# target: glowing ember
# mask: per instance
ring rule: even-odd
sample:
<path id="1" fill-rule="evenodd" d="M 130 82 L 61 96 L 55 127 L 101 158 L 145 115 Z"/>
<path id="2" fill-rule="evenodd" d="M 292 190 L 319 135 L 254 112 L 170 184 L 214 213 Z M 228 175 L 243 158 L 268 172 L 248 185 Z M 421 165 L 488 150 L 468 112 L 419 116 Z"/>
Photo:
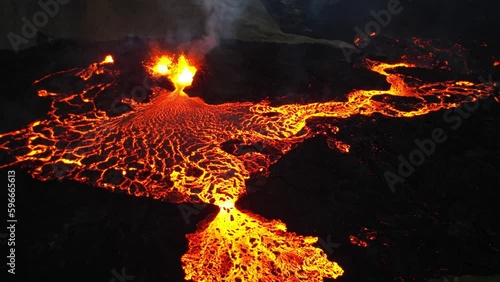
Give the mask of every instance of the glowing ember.
<path id="1" fill-rule="evenodd" d="M 332 137 L 340 130 L 337 126 L 326 123 L 312 130 L 307 122 L 313 118 L 334 118 L 338 121 L 356 115 L 371 115 L 375 113 L 390 117 L 410 117 L 456 107 L 466 102 L 493 94 L 493 85 L 450 81 L 425 84 L 419 80 L 396 72 L 396 67 L 412 68 L 417 66 L 409 63 L 388 64 L 367 60 L 366 67 L 384 76 L 391 87 L 387 90 L 355 90 L 348 94 L 346 100 L 321 103 L 293 104 L 273 107 L 266 103 L 232 103 L 209 105 L 199 98 L 191 98 L 181 90 L 192 83 L 196 69 L 183 55 L 176 60 L 168 56 L 162 56 L 146 67 L 153 76 L 166 75 L 177 87 L 172 93 L 160 88 L 154 88 L 150 103 L 138 104 L 133 110 L 118 117 L 109 117 L 105 111 L 98 109 L 94 100 L 117 83 L 119 71 L 105 68 L 111 60 L 93 64 L 85 69 L 74 69 L 49 75 L 42 79 L 72 72 L 81 79 L 85 89 L 78 93 L 71 92 L 55 93 L 40 88 L 37 95 L 53 99 L 47 119 L 34 122 L 24 129 L 0 135 L 0 149 L 9 152 L 15 159 L 0 168 L 17 164 L 23 165 L 33 177 L 42 180 L 67 178 L 112 190 L 119 189 L 136 196 L 147 196 L 172 202 L 203 202 L 220 206 L 220 211 L 213 220 L 200 225 L 196 233 L 187 236 L 190 250 L 181 258 L 187 279 L 198 281 L 321 281 L 324 277 L 335 278 L 344 272 L 335 262 L 328 261 L 324 252 L 312 246 L 318 239 L 286 232 L 285 224 L 276 220 L 267 220 L 255 215 L 237 210 L 234 203 L 246 192 L 246 180 L 252 175 L 267 175 L 269 167 L 298 144 L 319 134 L 328 136 L 328 145 L 345 153 L 350 153 L 350 146 Z M 237 141 L 233 152 L 227 152 L 221 148 L 227 141 Z M 352 244 L 363 245 L 368 243 L 351 236 Z M 245 151 L 245 145 L 262 149 Z M 398 108 L 399 103 L 405 103 L 405 110 Z"/>
<path id="2" fill-rule="evenodd" d="M 360 239 L 355 236 L 351 235 L 350 238 L 350 240 L 351 244 L 361 247 L 368 247 L 368 243 L 367 242 Z"/>
<path id="3" fill-rule="evenodd" d="M 328 140 L 327 138 L 327 143 L 329 147 L 329 148 L 333 149 L 335 148 L 341 152 L 344 153 L 349 153 L 350 151 L 350 145 L 334 139 L 330 138 Z"/>

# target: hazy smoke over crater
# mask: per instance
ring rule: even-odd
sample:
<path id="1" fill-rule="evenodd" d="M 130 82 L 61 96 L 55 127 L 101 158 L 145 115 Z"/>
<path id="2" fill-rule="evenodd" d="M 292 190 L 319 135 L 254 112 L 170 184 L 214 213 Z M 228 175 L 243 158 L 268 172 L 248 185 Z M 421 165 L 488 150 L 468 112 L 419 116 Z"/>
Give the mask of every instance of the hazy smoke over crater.
<path id="1" fill-rule="evenodd" d="M 231 36 L 235 30 L 235 24 L 238 18 L 242 15 L 248 4 L 248 0 L 202 0 L 199 5 L 204 11 L 206 16 L 204 26 L 204 33 L 203 37 L 190 42 L 187 47 L 189 53 L 194 56 L 203 56 L 209 52 L 220 43 L 221 38 L 225 37 L 227 38 Z"/>

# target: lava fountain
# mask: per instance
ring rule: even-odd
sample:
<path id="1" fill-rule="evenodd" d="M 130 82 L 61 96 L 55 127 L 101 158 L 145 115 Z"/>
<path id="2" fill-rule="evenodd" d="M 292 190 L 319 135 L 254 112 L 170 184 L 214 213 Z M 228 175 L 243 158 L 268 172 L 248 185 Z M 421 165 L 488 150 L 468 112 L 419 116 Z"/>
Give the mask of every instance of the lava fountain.
<path id="1" fill-rule="evenodd" d="M 427 83 L 396 72 L 396 68 L 415 68 L 414 64 L 404 62 L 392 64 L 366 60 L 365 67 L 384 76 L 391 87 L 387 90 L 355 90 L 348 94 L 345 100 L 303 104 L 291 104 L 274 107 L 266 103 L 230 103 L 211 105 L 196 97 L 189 97 L 183 90 L 191 84 L 198 69 L 184 56 L 163 55 L 144 65 L 152 76 L 167 76 L 177 88 L 173 92 L 157 87 L 153 87 L 150 102 L 131 105 L 131 110 L 113 118 L 95 102 L 98 97 L 110 94 L 119 81 L 119 71 L 111 67 L 115 60 L 110 56 L 83 69 L 73 69 L 52 74 L 34 82 L 35 86 L 46 79 L 67 76 L 77 77 L 84 85 L 83 89 L 54 92 L 46 89 L 38 89 L 38 96 L 52 98 L 51 108 L 46 119 L 33 122 L 24 129 L 0 134 L 0 150 L 8 151 L 12 158 L 4 167 L 17 164 L 28 170 L 34 178 L 41 180 L 64 178 L 112 190 L 122 190 L 132 195 L 151 197 L 175 203 L 191 202 L 217 205 L 221 209 L 215 217 L 200 224 L 196 233 L 187 235 L 189 249 L 181 259 L 187 280 L 200 281 L 321 281 L 325 278 L 336 278 L 344 273 L 337 263 L 328 260 L 326 254 L 315 246 L 318 238 L 287 232 L 285 224 L 277 220 L 270 220 L 236 208 L 235 203 L 246 191 L 246 180 L 257 175 L 267 176 L 269 167 L 298 144 L 318 134 L 328 134 L 330 146 L 348 154 L 350 146 L 333 138 L 340 128 L 328 123 L 312 130 L 307 122 L 314 118 L 333 118 L 340 120 L 356 115 L 371 115 L 375 113 L 390 117 L 401 118 L 423 115 L 433 111 L 452 108 L 494 94 L 494 85 L 464 81 L 450 81 Z M 230 149 L 223 148 L 228 142 L 234 145 Z M 244 149 L 255 144 L 253 151 Z M 406 106 L 404 110 L 399 108 L 400 103 Z"/>
<path id="2" fill-rule="evenodd" d="M 183 91 L 185 87 L 191 86 L 194 77 L 197 71 L 196 67 L 192 65 L 184 55 L 180 56 L 176 62 L 172 56 L 163 55 L 153 60 L 148 69 L 150 74 L 154 76 L 164 76 L 168 77 L 170 81 L 174 84 L 176 88 L 174 92 L 179 93 L 185 94 Z"/>

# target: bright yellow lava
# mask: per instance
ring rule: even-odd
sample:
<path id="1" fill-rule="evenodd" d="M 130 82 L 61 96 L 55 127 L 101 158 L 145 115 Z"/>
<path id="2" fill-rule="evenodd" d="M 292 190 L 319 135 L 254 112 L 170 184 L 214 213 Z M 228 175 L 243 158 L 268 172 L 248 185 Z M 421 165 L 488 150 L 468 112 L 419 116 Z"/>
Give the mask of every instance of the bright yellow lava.
<path id="1" fill-rule="evenodd" d="M 191 86 L 194 77 L 197 71 L 196 67 L 192 66 L 184 55 L 181 55 L 179 59 L 172 72 L 172 76 L 168 76 L 176 86 L 179 89 L 187 86 Z"/>
<path id="2" fill-rule="evenodd" d="M 194 77 L 197 71 L 196 67 L 183 55 L 179 56 L 176 62 L 174 56 L 167 55 L 163 55 L 158 58 L 154 59 L 153 67 L 150 67 L 150 74 L 155 75 L 167 76 L 172 82 L 175 86 L 177 90 L 183 90 L 186 86 L 191 86 Z"/>
<path id="3" fill-rule="evenodd" d="M 101 64 L 110 64 L 114 63 L 114 60 L 112 56 L 111 55 L 107 55 L 103 61 L 102 60 Z"/>
<path id="4" fill-rule="evenodd" d="M 164 55 L 159 58 L 158 58 L 156 63 L 154 65 L 151 70 L 152 70 L 153 74 L 158 75 L 167 75 L 169 71 L 169 67 L 172 63 L 172 59 L 169 57 L 165 55 Z"/>

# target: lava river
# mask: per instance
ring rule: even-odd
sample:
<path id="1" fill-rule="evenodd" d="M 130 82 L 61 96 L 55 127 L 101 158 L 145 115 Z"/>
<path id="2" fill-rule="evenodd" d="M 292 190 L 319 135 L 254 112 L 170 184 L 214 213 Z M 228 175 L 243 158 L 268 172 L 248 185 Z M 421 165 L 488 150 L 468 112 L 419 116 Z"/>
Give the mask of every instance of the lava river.
<path id="1" fill-rule="evenodd" d="M 186 254 L 181 258 L 186 280 L 201 281 L 321 281 L 325 278 L 336 278 L 344 273 L 337 263 L 328 260 L 326 254 L 315 246 L 318 238 L 287 232 L 285 224 L 277 220 L 269 220 L 235 207 L 235 203 L 246 191 L 246 180 L 256 175 L 267 175 L 269 167 L 299 143 L 318 134 L 335 135 L 339 128 L 328 123 L 313 130 L 308 121 L 317 118 L 345 119 L 354 115 L 370 115 L 377 113 L 391 117 L 410 117 L 459 106 L 493 94 L 493 85 L 461 81 L 448 81 L 428 84 L 396 72 L 396 68 L 412 68 L 417 66 L 409 63 L 390 64 L 366 60 L 366 67 L 384 76 L 391 87 L 387 90 L 355 90 L 348 94 L 346 99 L 322 103 L 292 104 L 273 107 L 267 103 L 231 103 L 211 105 L 196 97 L 189 97 L 182 89 L 191 85 L 197 69 L 187 58 L 166 55 L 155 59 L 151 66 L 145 65 L 151 76 L 167 76 L 177 87 L 173 92 L 154 86 L 150 101 L 142 103 L 127 102 L 133 110 L 114 117 L 96 106 L 96 97 L 117 84 L 119 73 L 111 56 L 84 69 L 73 69 L 50 75 L 34 83 L 70 75 L 79 80 L 84 86 L 77 92 L 52 92 L 46 89 L 38 89 L 38 96 L 52 98 L 51 109 L 46 119 L 33 122 L 22 130 L 0 134 L 0 150 L 5 150 L 12 158 L 4 167 L 17 164 L 29 171 L 34 178 L 43 180 L 64 178 L 112 190 L 119 189 L 136 196 L 146 196 L 175 203 L 208 203 L 221 207 L 218 214 L 200 224 L 196 233 L 187 235 L 189 248 Z M 331 144 L 343 152 L 349 152 L 349 145 L 332 138 Z"/>

